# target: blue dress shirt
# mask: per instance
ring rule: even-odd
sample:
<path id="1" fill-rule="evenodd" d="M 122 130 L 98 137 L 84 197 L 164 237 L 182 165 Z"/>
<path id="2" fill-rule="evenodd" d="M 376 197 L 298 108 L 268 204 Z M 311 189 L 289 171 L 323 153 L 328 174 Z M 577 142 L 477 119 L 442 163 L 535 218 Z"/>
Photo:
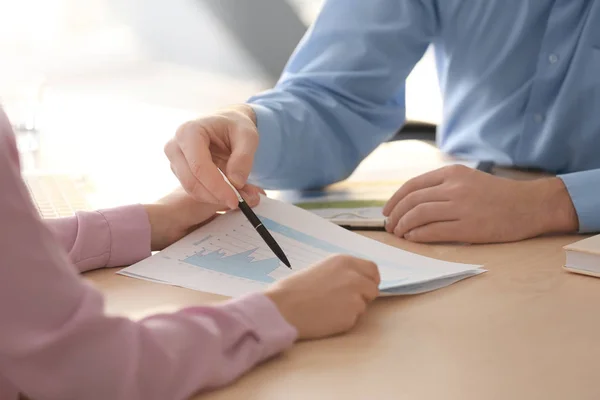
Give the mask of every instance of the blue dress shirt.
<path id="1" fill-rule="evenodd" d="M 440 86 L 443 96 L 443 123 L 438 127 L 437 144 L 445 152 L 464 158 L 494 161 L 501 165 L 538 168 L 558 174 L 564 182 L 575 205 L 582 232 L 600 231 L 600 0 L 329 0 L 295 51 L 276 87 L 248 100 L 256 112 L 260 139 L 251 180 L 268 188 L 302 188 L 326 185 L 347 177 L 365 157 L 381 143 L 392 137 L 405 121 L 405 79 L 431 43 L 434 47 Z"/>

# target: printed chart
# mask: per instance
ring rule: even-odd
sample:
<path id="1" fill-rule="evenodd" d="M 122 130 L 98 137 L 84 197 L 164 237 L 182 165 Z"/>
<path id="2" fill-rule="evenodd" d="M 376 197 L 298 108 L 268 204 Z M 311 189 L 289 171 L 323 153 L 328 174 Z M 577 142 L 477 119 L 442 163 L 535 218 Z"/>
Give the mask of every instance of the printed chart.
<path id="1" fill-rule="evenodd" d="M 287 204 L 265 198 L 255 211 L 265 226 L 284 251 L 292 266 L 291 270 L 276 257 L 241 212 L 231 212 L 217 218 L 156 255 L 120 271 L 122 275 L 185 287 L 197 290 L 232 296 L 237 296 L 262 290 L 267 285 L 318 262 L 333 254 L 348 254 L 373 261 L 378 265 L 381 278 L 380 288 L 390 294 L 416 293 L 434 289 L 483 271 L 476 266 L 452 263 L 427 258 L 379 243 L 336 226 L 312 213 Z"/>

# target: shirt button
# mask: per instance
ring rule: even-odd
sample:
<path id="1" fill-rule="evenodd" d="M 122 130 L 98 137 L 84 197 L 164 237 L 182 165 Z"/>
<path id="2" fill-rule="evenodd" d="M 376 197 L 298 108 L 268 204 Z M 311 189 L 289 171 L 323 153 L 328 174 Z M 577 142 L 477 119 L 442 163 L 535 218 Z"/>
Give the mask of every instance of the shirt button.
<path id="1" fill-rule="evenodd" d="M 534 121 L 537 123 L 542 123 L 544 120 L 544 116 L 542 114 L 538 113 L 534 115 Z"/>
<path id="2" fill-rule="evenodd" d="M 550 54 L 549 57 L 549 62 L 552 64 L 558 63 L 559 59 L 558 55 L 554 54 Z"/>

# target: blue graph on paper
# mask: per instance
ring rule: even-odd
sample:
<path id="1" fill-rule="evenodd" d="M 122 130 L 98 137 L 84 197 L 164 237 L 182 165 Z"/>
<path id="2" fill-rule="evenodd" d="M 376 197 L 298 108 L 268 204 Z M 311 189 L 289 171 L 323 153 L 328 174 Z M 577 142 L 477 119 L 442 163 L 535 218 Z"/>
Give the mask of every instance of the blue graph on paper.
<path id="1" fill-rule="evenodd" d="M 259 249 L 255 248 L 228 255 L 222 249 L 210 250 L 203 249 L 180 261 L 188 264 L 230 275 L 265 283 L 270 283 L 276 280 L 269 275 L 282 265 L 276 257 L 257 260 L 253 255 Z M 306 234 L 267 218 L 259 216 L 264 225 L 269 231 L 278 233 L 288 238 L 328 253 L 342 253 L 364 258 L 371 258 Z M 201 247 L 215 237 L 208 235 L 200 240 L 193 243 L 194 246 Z M 386 284 L 396 284 L 404 279 L 382 282 L 382 286 Z"/>
<path id="2" fill-rule="evenodd" d="M 279 267 L 279 260 L 276 258 L 270 258 L 262 260 L 254 260 L 251 256 L 258 248 L 228 256 L 221 250 L 198 252 L 191 256 L 184 259 L 183 261 L 189 264 L 216 271 L 222 273 L 262 282 L 269 283 L 275 280 L 268 275 Z"/>

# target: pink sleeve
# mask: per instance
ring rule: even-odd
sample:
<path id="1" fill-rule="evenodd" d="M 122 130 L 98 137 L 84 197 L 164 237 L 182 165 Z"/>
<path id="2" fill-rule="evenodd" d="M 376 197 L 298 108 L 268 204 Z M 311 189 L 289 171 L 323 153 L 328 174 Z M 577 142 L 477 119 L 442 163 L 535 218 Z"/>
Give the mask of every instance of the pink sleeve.
<path id="1" fill-rule="evenodd" d="M 0 389 L 3 395 L 15 388 L 31 398 L 58 399 L 184 399 L 201 389 L 223 385 L 233 380 L 255 364 L 287 348 L 295 339 L 297 331 L 282 318 L 273 302 L 260 293 L 213 307 L 194 307 L 172 314 L 157 315 L 135 322 L 125 318 L 104 316 L 102 295 L 81 279 L 52 232 L 39 218 L 20 178 L 13 138 L 3 128 L 0 120 L 0 252 Z M 102 231 L 119 237 L 121 228 L 116 225 Z M 113 254 L 103 258 L 107 264 L 123 262 Z M 101 256 L 92 250 L 91 256 Z M 110 215 L 105 222 L 110 225 Z"/>
<path id="2" fill-rule="evenodd" d="M 46 225 L 50 228 L 69 256 L 71 262 L 82 272 L 103 267 L 111 267 L 128 265 L 150 256 L 150 226 L 147 214 L 142 205 L 133 205 L 111 209 L 89 212 L 78 212 L 74 217 L 45 220 Z"/>

